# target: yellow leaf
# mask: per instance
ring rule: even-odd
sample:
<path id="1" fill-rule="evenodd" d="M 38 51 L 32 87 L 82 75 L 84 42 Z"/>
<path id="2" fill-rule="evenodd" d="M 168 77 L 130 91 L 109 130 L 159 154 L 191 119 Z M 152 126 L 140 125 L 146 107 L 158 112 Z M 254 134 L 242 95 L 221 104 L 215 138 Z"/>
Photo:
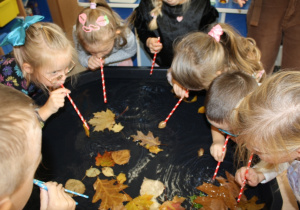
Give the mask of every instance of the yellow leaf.
<path id="1" fill-rule="evenodd" d="M 124 173 L 120 173 L 117 177 L 118 178 L 116 178 L 118 183 L 121 184 L 123 184 L 127 179 L 125 174 Z"/>
<path id="2" fill-rule="evenodd" d="M 206 107 L 202 106 L 198 109 L 198 113 L 204 114 L 205 112 L 205 108 Z"/>
<path id="3" fill-rule="evenodd" d="M 112 168 L 108 167 L 104 167 L 102 168 L 102 172 L 106 177 L 110 177 L 114 176 L 114 172 Z"/>
<path id="4" fill-rule="evenodd" d="M 115 132 L 119 132 L 125 127 L 120 124 L 122 123 L 117 123 L 119 124 L 116 124 L 113 126 L 111 130 Z"/>
<path id="5" fill-rule="evenodd" d="M 151 195 L 150 195 L 144 194 L 146 195 L 142 195 L 135 198 L 133 200 L 126 204 L 126 209 L 130 210 L 134 210 L 149 209 L 153 202 L 151 200 L 153 196 Z"/>
<path id="6" fill-rule="evenodd" d="M 152 153 L 158 154 L 160 152 L 164 150 L 162 149 L 161 149 L 157 146 L 152 146 L 147 149 Z"/>
<path id="7" fill-rule="evenodd" d="M 90 169 L 86 170 L 86 176 L 89 177 L 95 177 L 99 175 L 101 173 L 99 169 L 91 167 Z"/>

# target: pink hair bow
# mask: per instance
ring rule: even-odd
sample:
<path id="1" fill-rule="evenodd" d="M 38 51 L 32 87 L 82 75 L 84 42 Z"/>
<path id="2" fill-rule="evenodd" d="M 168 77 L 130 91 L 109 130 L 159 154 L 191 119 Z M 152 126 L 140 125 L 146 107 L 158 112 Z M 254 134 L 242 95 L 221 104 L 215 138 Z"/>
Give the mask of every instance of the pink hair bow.
<path id="1" fill-rule="evenodd" d="M 223 33 L 222 27 L 218 24 L 212 28 L 208 34 L 211 36 L 218 42 L 220 41 L 220 37 Z"/>
<path id="2" fill-rule="evenodd" d="M 90 24 L 89 26 L 85 26 L 86 21 L 87 19 L 87 15 L 85 13 L 81 13 L 78 18 L 80 23 L 83 25 L 82 28 L 85 32 L 89 32 L 99 30 L 100 28 L 100 26 L 106 26 L 109 22 L 108 18 L 105 14 L 105 16 L 99 16 L 97 19 L 96 23 L 97 25 Z"/>

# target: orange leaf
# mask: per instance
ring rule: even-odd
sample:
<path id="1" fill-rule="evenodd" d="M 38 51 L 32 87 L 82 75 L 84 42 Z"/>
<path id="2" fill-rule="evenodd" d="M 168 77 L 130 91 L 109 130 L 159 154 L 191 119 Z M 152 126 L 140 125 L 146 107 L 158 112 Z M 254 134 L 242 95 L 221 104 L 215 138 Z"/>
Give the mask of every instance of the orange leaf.
<path id="1" fill-rule="evenodd" d="M 115 165 L 115 163 L 112 158 L 111 156 L 111 152 L 104 151 L 106 152 L 103 155 L 103 157 L 99 152 L 96 158 L 95 159 L 96 161 L 95 165 L 98 166 L 107 167 L 111 167 Z"/>
<path id="2" fill-rule="evenodd" d="M 166 201 L 160 206 L 159 210 L 185 210 L 185 208 L 181 206 L 181 203 L 186 199 L 182 197 L 175 196 L 172 201 Z"/>
<path id="3" fill-rule="evenodd" d="M 94 196 L 93 197 L 92 203 L 96 203 L 99 199 L 101 202 L 99 209 L 103 210 L 110 209 L 119 209 L 124 207 L 123 202 L 132 200 L 132 198 L 127 194 L 120 193 L 120 192 L 128 187 L 127 185 L 119 184 L 115 184 L 117 180 L 111 179 L 113 180 L 100 180 L 97 176 L 97 179 L 93 186 L 96 191 Z"/>

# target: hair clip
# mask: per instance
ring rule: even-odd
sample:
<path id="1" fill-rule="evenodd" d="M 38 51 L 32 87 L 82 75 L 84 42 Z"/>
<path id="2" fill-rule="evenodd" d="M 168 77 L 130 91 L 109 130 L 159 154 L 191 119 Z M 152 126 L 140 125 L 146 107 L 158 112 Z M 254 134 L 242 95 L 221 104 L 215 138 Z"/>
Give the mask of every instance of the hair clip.
<path id="1" fill-rule="evenodd" d="M 220 37 L 223 33 L 222 27 L 218 24 L 216 25 L 212 28 L 208 34 L 209 35 L 212 37 L 218 42 L 220 41 Z"/>
<path id="2" fill-rule="evenodd" d="M 86 32 L 90 32 L 100 30 L 100 26 L 105 26 L 110 23 L 109 22 L 108 18 L 105 14 L 105 16 L 100 16 L 97 18 L 96 23 L 98 25 L 89 24 L 89 26 L 85 26 L 85 25 L 87 19 L 87 15 L 85 13 L 81 13 L 78 18 L 79 22 L 83 25 L 82 28 L 82 30 Z"/>
<path id="3" fill-rule="evenodd" d="M 4 46 L 10 44 L 13 46 L 21 46 L 25 44 L 26 31 L 29 26 L 44 19 L 44 17 L 39 15 L 36 15 L 32 16 L 28 16 L 24 19 L 26 20 L 18 19 L 16 23 L 12 28 L 12 31 L 6 36 L 0 44 L 0 46 Z"/>
<path id="4" fill-rule="evenodd" d="M 156 19 L 158 17 L 153 13 L 151 13 L 152 18 Z"/>
<path id="5" fill-rule="evenodd" d="M 97 7 L 96 3 L 91 2 L 90 5 L 90 9 L 96 9 L 96 5 Z"/>

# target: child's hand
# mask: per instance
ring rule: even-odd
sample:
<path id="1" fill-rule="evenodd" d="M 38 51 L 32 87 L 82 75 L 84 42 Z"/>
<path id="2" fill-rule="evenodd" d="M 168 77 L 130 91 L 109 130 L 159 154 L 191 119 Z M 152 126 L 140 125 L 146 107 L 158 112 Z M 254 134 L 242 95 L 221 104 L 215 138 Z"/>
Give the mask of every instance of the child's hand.
<path id="1" fill-rule="evenodd" d="M 150 37 L 152 38 L 148 38 L 146 42 L 147 47 L 149 48 L 151 53 L 159 53 L 163 47 L 162 43 L 158 42 L 158 38 L 156 38 Z"/>
<path id="2" fill-rule="evenodd" d="M 189 96 L 189 92 L 187 91 L 182 87 L 175 82 L 174 81 L 173 79 L 173 89 L 175 93 L 178 97 L 183 98 L 181 97 L 188 98 Z"/>
<path id="3" fill-rule="evenodd" d="M 57 209 L 64 210 L 71 210 L 75 209 L 76 205 L 74 200 L 67 194 L 64 191 L 62 184 L 58 184 L 55 182 L 48 182 L 44 184 L 48 187 L 48 191 L 41 189 L 40 195 L 41 203 L 40 209 L 43 210 L 59 210 Z"/>
<path id="4" fill-rule="evenodd" d="M 226 150 L 225 149 L 224 154 L 222 154 L 224 142 L 223 143 L 221 142 L 215 142 L 211 145 L 210 149 L 210 152 L 212 156 L 213 156 L 216 161 L 223 161 L 225 154 L 226 154 Z"/>
<path id="5" fill-rule="evenodd" d="M 63 107 L 64 105 L 66 95 L 71 93 L 71 91 L 67 89 L 63 88 L 60 88 L 50 92 L 50 95 L 47 101 L 44 106 L 42 106 L 39 110 L 39 114 L 44 121 L 48 119 L 51 115 L 57 112 L 59 108 Z"/>
<path id="6" fill-rule="evenodd" d="M 245 2 L 249 0 L 234 0 L 235 2 L 239 4 L 240 7 L 244 7 L 242 6 L 247 3 Z"/>
<path id="7" fill-rule="evenodd" d="M 254 169 L 253 168 L 249 168 L 248 172 L 246 176 L 246 184 L 248 184 L 250 186 L 257 186 L 260 182 L 264 180 L 265 178 L 263 174 L 264 173 L 258 172 Z M 246 167 L 241 167 L 243 168 L 238 169 L 235 175 L 235 180 L 238 184 L 242 185 L 242 184 L 244 180 L 246 171 Z"/>
<path id="8" fill-rule="evenodd" d="M 100 67 L 101 65 L 101 59 L 94 55 L 93 55 L 89 58 L 88 63 L 88 68 L 92 70 L 94 70 Z M 103 66 L 105 62 L 105 61 L 103 58 L 102 60 Z"/>

